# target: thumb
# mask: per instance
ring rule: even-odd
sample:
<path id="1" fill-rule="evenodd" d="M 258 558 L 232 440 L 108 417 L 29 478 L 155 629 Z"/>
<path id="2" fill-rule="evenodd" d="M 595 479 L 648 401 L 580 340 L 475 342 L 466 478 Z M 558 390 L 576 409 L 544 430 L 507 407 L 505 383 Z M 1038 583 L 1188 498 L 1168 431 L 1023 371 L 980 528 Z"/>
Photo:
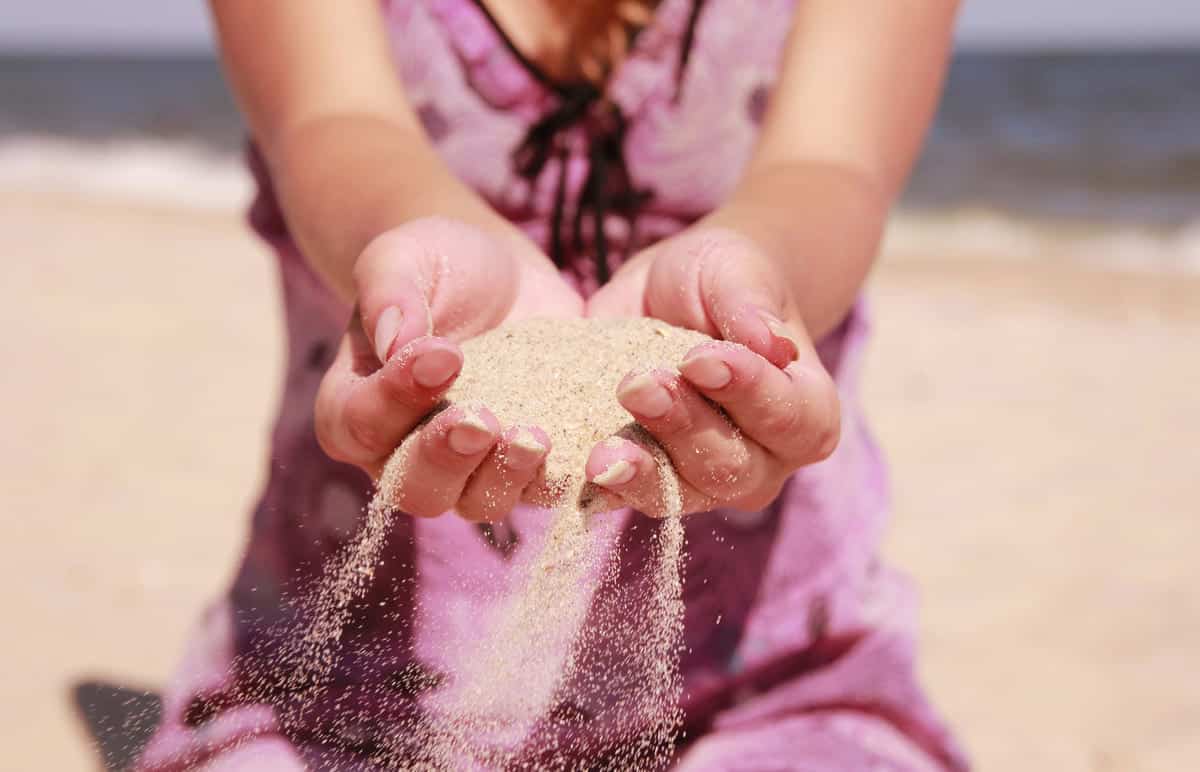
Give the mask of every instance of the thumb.
<path id="1" fill-rule="evenodd" d="M 516 292 L 516 274 L 513 261 L 499 240 L 474 227 L 441 218 L 423 218 L 385 232 L 370 243 L 357 261 L 354 275 L 363 330 L 381 362 L 386 362 L 393 353 L 417 337 L 434 335 L 459 340 L 476 335 L 499 324 L 511 309 Z"/>
<path id="2" fill-rule="evenodd" d="M 780 278 L 762 262 L 743 252 L 741 258 L 731 253 L 727 258 L 707 261 L 699 274 L 700 292 L 708 317 L 723 339 L 741 344 L 762 356 L 781 369 L 797 359 L 801 346 L 807 343 L 807 335 L 802 325 L 790 323 L 791 309 Z"/>
<path id="3" fill-rule="evenodd" d="M 803 326 L 787 322 L 793 316 L 786 285 L 760 249 L 748 238 L 728 229 L 708 228 L 703 231 L 685 235 L 667 246 L 655 262 L 646 294 L 648 309 L 653 316 L 743 345 L 782 368 L 796 358 L 801 345 L 807 338 Z"/>

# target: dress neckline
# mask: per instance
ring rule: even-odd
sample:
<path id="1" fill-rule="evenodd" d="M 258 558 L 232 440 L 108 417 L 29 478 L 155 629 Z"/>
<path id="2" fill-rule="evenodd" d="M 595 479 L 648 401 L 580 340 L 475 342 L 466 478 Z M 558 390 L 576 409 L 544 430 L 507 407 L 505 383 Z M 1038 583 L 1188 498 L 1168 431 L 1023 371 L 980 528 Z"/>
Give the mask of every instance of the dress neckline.
<path id="1" fill-rule="evenodd" d="M 515 148 L 511 157 L 517 174 L 531 182 L 539 180 L 551 159 L 558 161 L 558 174 L 550 232 L 550 256 L 558 266 L 565 263 L 569 236 L 577 253 L 584 249 L 584 221 L 591 219 L 597 280 L 602 284 L 610 277 L 606 215 L 613 214 L 624 217 L 633 231 L 639 210 L 653 195 L 653 190 L 639 188 L 629 170 L 623 153 L 628 122 L 620 92 L 625 86 L 624 78 L 636 68 L 638 59 L 663 60 L 662 53 L 674 51 L 674 90 L 678 99 L 704 0 L 660 0 L 647 24 L 634 31 L 627 56 L 613 68 L 602 87 L 586 80 L 563 80 L 550 75 L 516 46 L 483 0 L 459 0 L 476 11 L 476 20 L 491 32 L 493 45 L 502 44 L 515 64 L 557 99 L 528 129 L 524 138 Z M 578 189 L 573 213 L 568 211 L 568 164 L 571 154 L 563 136 L 570 131 L 585 139 L 586 177 Z M 668 40 L 680 40 L 680 45 L 661 50 L 649 49 Z"/>

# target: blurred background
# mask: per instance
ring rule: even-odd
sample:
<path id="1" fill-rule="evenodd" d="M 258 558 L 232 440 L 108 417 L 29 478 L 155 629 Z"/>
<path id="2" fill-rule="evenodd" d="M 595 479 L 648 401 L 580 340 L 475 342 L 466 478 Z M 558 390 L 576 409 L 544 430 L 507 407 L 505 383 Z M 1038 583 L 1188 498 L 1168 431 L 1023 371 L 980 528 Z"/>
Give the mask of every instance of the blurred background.
<path id="1" fill-rule="evenodd" d="M 923 588 L 923 674 L 936 701 L 962 733 L 981 769 L 1041 772 L 1200 769 L 1200 481 L 1200 10 L 1194 0 L 967 0 L 945 97 L 925 153 L 894 219 L 871 288 L 878 329 L 866 386 L 868 406 L 893 466 L 897 511 L 887 546 L 890 559 L 915 576 Z M 160 686 L 178 659 L 190 624 L 230 577 L 262 473 L 282 354 L 273 265 L 240 220 L 251 189 L 239 158 L 243 130 L 214 60 L 205 8 L 196 0 L 29 3 L 0 0 L 0 314 L 8 333 L 0 337 L 0 461 L 0 600 L 8 665 L 0 717 L 0 768 L 93 769 L 100 763 L 88 735 L 137 731 L 118 725 L 121 705 L 143 706 L 135 692 Z M 107 700 L 111 713 L 81 710 Z"/>

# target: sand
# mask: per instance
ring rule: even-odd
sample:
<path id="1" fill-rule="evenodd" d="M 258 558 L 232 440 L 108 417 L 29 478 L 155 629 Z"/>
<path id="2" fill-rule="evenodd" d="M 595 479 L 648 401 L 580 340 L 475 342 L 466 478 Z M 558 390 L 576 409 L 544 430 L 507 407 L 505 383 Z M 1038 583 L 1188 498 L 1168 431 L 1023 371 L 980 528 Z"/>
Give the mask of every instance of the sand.
<path id="1" fill-rule="evenodd" d="M 500 328 L 464 343 L 464 369 L 446 396 L 446 405 L 472 412 L 485 405 L 504 426 L 536 426 L 545 431 L 552 445 L 533 490 L 533 502 L 554 511 L 541 547 L 508 597 L 498 599 L 486 633 L 463 647 L 449 668 L 454 681 L 438 701 L 440 724 L 431 755 L 439 767 L 456 768 L 468 754 L 495 768 L 508 768 L 514 759 L 512 753 L 479 753 L 477 739 L 504 731 L 507 746 L 516 745 L 546 720 L 564 683 L 577 676 L 574 664 L 614 626 L 649 609 L 648 622 L 623 663 L 638 685 L 631 701 L 621 702 L 595 718 L 630 734 L 647 733 L 654 737 L 645 749 L 630 749 L 625 765 L 649 770 L 662 766 L 680 718 L 675 708 L 681 686 L 678 667 L 683 631 L 680 569 L 683 544 L 679 487 L 668 456 L 616 401 L 617 386 L 628 373 L 670 367 L 708 337 L 652 320 L 583 320 L 535 319 Z M 590 515 L 602 512 L 614 504 L 585 479 L 584 468 L 594 444 L 622 435 L 646 447 L 658 463 L 666 514 L 650 563 L 641 569 L 647 574 L 642 597 L 624 597 L 620 608 L 606 609 L 592 638 L 579 636 L 600 584 L 613 581 L 619 564 L 605 535 L 592 527 Z M 396 451 L 384 470 L 379 494 L 386 499 L 403 478 L 414 435 Z M 654 725 L 645 733 L 637 724 L 648 720 Z M 553 767 L 559 762 L 542 759 L 543 766 Z"/>
<path id="2" fill-rule="evenodd" d="M 504 427 L 538 427 L 547 434 L 551 449 L 529 494 L 531 502 L 551 511 L 542 543 L 507 591 L 490 600 L 491 615 L 470 638 L 445 645 L 449 682 L 423 702 L 426 711 L 392 732 L 394 756 L 424 769 L 453 770 L 471 763 L 502 770 L 521 764 L 524 746 L 550 747 L 536 736 L 563 737 L 555 751 L 539 756 L 539 769 L 568 768 L 570 739 L 582 726 L 554 713 L 566 683 L 584 677 L 602 692 L 623 695 L 590 719 L 590 736 L 603 724 L 607 743 L 618 748 L 610 768 L 651 770 L 665 767 L 683 718 L 677 707 L 682 686 L 679 667 L 683 636 L 681 494 L 669 457 L 616 401 L 617 386 L 627 374 L 675 366 L 691 348 L 711 338 L 654 320 L 533 319 L 502 327 L 465 342 L 463 370 L 439 408 L 461 410 L 466 421 L 479 420 L 480 410 L 491 410 Z M 388 460 L 361 528 L 344 553 L 332 559 L 314 593 L 294 600 L 311 620 L 305 635 L 293 637 L 280 656 L 280 674 L 295 688 L 316 696 L 338 658 L 338 647 L 351 604 L 368 590 L 397 510 L 398 492 L 406 486 L 420 432 L 413 432 Z M 620 503 L 600 495 L 584 474 L 588 455 L 597 443 L 621 436 L 636 441 L 653 455 L 660 475 L 664 517 L 635 587 L 601 595 L 599 587 L 615 583 L 621 566 L 605 527 L 593 518 Z M 615 677 L 606 672 L 577 672 L 575 665 L 614 632 L 628 628 L 632 619 L 641 619 Z M 596 597 L 607 598 L 584 635 L 584 623 Z"/>
<path id="3" fill-rule="evenodd" d="M 504 426 L 538 426 L 547 433 L 552 449 L 532 490 L 534 504 L 545 507 L 572 507 L 587 515 L 611 507 L 615 502 L 585 480 L 584 467 L 594 445 L 620 435 L 645 446 L 662 466 L 669 463 L 658 447 L 616 400 L 617 387 L 627 374 L 659 369 L 672 370 L 692 348 L 712 338 L 654 320 L 532 319 L 495 330 L 465 342 L 463 371 L 446 395 L 445 406 L 457 406 L 470 416 L 480 405 L 492 411 Z M 383 473 L 382 488 L 397 485 L 413 437 L 399 449 Z"/>
<path id="4" fill-rule="evenodd" d="M 898 507 L 887 544 L 888 559 L 912 574 L 922 589 L 922 671 L 935 702 L 956 724 L 982 770 L 1172 772 L 1200 764 L 1200 685 L 1193 676 L 1200 639 L 1199 485 L 1194 460 L 1199 427 L 1200 278 L 1092 270 L 1045 253 L 1029 261 L 891 254 L 876 271 L 870 291 L 878 324 L 864 382 L 867 407 L 892 464 Z M 282 355 L 273 267 L 235 214 L 205 214 L 0 190 L 0 316 L 10 333 L 0 339 L 3 483 L 0 487 L 0 569 L 7 669 L 0 727 L 5 763 L 15 769 L 89 769 L 95 758 L 69 700 L 71 683 L 96 675 L 132 685 L 159 686 L 176 663 L 201 606 L 228 582 L 245 536 L 248 511 L 261 483 Z"/>

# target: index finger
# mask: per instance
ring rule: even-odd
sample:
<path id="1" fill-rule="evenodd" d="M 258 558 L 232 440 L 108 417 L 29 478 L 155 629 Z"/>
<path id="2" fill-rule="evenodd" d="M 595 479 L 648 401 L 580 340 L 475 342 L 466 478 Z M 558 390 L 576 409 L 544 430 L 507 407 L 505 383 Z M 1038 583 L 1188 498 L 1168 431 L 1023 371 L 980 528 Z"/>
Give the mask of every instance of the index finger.
<path id="1" fill-rule="evenodd" d="M 394 353 L 382 367 L 366 376 L 354 370 L 355 349 L 368 345 L 362 332 L 351 329 L 344 338 L 336 359 L 322 381 L 315 408 L 317 437 L 323 448 L 334 459 L 353 463 L 370 471 L 375 469 L 437 404 L 460 372 L 463 360 L 461 349 L 453 341 L 426 335 L 408 343 Z"/>

